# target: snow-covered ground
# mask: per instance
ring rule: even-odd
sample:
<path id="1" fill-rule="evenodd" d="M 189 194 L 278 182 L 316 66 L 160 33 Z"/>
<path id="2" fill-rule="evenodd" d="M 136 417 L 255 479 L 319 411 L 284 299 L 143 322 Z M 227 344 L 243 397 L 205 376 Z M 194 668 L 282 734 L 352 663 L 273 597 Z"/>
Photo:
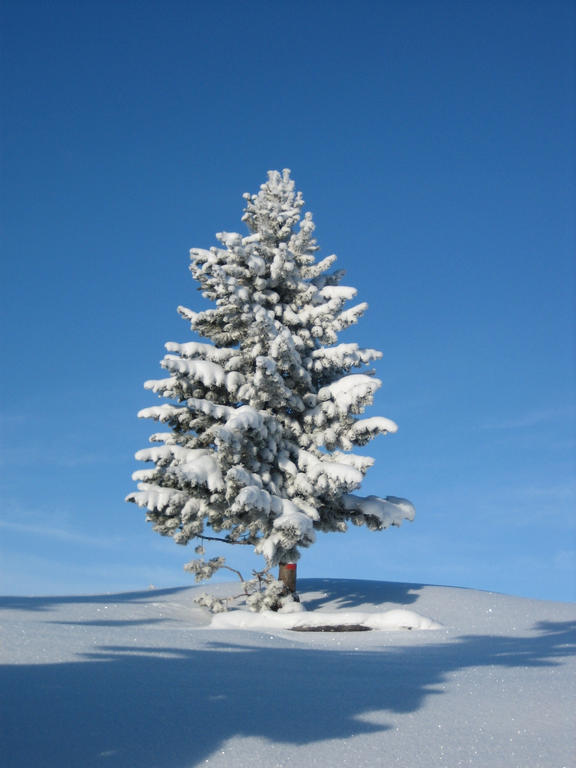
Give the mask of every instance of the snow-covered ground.
<path id="1" fill-rule="evenodd" d="M 195 594 L 207 588 L 178 588 L 112 595 L 33 598 L 0 597 L 0 762 L 3 768 L 184 768 L 203 765 L 219 768 L 373 766 L 513 768 L 567 768 L 576 764 L 573 713 L 576 702 L 575 605 L 535 601 L 464 589 L 368 581 L 302 580 L 299 588 L 310 617 L 302 613 L 241 628 L 243 616 L 227 617 L 228 628 L 210 625 L 211 617 L 194 603 Z M 386 629 L 350 632 L 299 632 L 279 625 L 291 616 L 300 623 L 373 623 Z M 232 585 L 215 585 L 207 589 L 224 594 Z"/>

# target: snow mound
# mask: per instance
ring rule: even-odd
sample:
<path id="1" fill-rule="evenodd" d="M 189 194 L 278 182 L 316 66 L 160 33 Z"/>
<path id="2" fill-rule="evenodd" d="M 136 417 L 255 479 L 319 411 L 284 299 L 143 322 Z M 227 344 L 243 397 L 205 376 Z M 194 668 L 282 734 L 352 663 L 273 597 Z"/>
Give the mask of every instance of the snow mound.
<path id="1" fill-rule="evenodd" d="M 212 629 L 299 629 L 311 627 L 334 627 L 360 626 L 367 629 L 392 631 L 407 630 L 433 630 L 442 629 L 443 625 L 416 612 L 404 609 L 396 609 L 383 612 L 358 612 L 354 611 L 314 612 L 302 611 L 290 613 L 280 613 L 269 611 L 255 613 L 242 610 L 232 611 L 215 615 L 211 623 Z"/>

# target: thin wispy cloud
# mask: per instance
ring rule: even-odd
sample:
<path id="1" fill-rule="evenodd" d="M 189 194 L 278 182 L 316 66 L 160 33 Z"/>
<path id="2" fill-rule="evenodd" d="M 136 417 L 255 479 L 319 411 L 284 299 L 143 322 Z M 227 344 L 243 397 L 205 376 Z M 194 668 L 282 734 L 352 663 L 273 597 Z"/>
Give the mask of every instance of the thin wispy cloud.
<path id="1" fill-rule="evenodd" d="M 564 407 L 560 408 L 551 408 L 531 411 L 509 418 L 491 420 L 481 425 L 481 429 L 486 430 L 508 430 L 525 429 L 544 424 L 557 422 L 562 419 L 572 419 L 574 416 L 575 407 Z"/>
<path id="2" fill-rule="evenodd" d="M 102 537 L 92 536 L 65 529 L 40 524 L 28 523 L 22 523 L 0 520 L 0 529 L 20 534 L 74 543 L 104 549 L 114 549 L 121 545 L 125 545 L 125 540 L 119 537 Z"/>
<path id="3" fill-rule="evenodd" d="M 15 425 L 20 425 L 27 422 L 32 421 L 28 414 L 25 414 L 21 412 L 5 411 L 0 411 L 0 427 L 4 426 Z"/>
<path id="4" fill-rule="evenodd" d="M 176 584 L 193 585 L 179 567 L 168 567 L 155 564 L 134 564 L 122 562 L 114 562 L 114 567 L 96 562 L 84 562 L 80 564 L 62 560 L 58 555 L 50 551 L 43 555 L 19 551 L 2 554 L 2 572 L 0 572 L 0 594 L 18 595 L 49 594 L 53 595 L 98 594 L 136 590 L 146 590 L 152 588 L 172 587 Z M 42 579 L 39 583 L 38 574 L 42 574 Z"/>
<path id="5" fill-rule="evenodd" d="M 80 449 L 72 451 L 69 449 L 63 452 L 56 444 L 48 447 L 39 445 L 22 447 L 18 447 L 6 445 L 5 447 L 0 447 L 0 466 L 12 466 L 25 467 L 39 464 L 59 468 L 69 469 L 79 467 L 104 464 L 108 465 L 127 460 L 123 454 L 87 452 Z"/>

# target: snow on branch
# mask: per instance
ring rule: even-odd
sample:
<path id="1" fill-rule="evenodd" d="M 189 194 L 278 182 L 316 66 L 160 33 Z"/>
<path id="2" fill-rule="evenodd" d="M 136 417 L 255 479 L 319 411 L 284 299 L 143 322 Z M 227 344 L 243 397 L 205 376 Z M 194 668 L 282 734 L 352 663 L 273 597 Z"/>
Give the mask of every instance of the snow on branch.
<path id="1" fill-rule="evenodd" d="M 356 421 L 349 431 L 348 435 L 351 441 L 358 445 L 363 445 L 369 442 L 375 435 L 380 434 L 395 433 L 398 429 L 396 423 L 391 420 L 384 417 L 376 416 Z"/>
<path id="2" fill-rule="evenodd" d="M 162 422 L 183 422 L 189 419 L 190 413 L 187 407 L 178 407 L 167 404 L 159 406 L 154 406 L 142 409 L 137 414 L 138 418 L 150 418 Z"/>
<path id="3" fill-rule="evenodd" d="M 219 364 L 205 360 L 191 360 L 185 359 L 172 355 L 166 355 L 161 363 L 163 367 L 172 372 L 184 375 L 194 381 L 200 381 L 206 388 L 223 387 L 231 391 L 236 391 L 244 382 L 244 378 L 241 373 L 235 372 L 227 373 Z"/>
<path id="4" fill-rule="evenodd" d="M 220 469 L 214 456 L 207 449 L 191 449 L 176 445 L 166 445 L 138 451 L 135 456 L 137 460 L 155 462 L 158 467 L 168 467 L 173 475 L 177 476 L 183 482 L 192 485 L 202 485 L 213 491 L 224 489 L 224 483 Z M 133 480 L 146 480 L 149 470 L 141 470 L 133 473 Z"/>
<path id="5" fill-rule="evenodd" d="M 302 276 L 306 279 L 315 279 L 330 269 L 337 259 L 336 255 L 333 254 L 328 256 L 311 266 L 305 267 L 302 270 Z"/>
<path id="6" fill-rule="evenodd" d="M 339 314 L 335 322 L 338 331 L 341 331 L 357 323 L 360 318 L 368 309 L 368 303 L 363 302 Z"/>
<path id="7" fill-rule="evenodd" d="M 298 452 L 298 468 L 303 471 L 313 484 L 317 484 L 323 475 L 329 482 L 337 483 L 339 487 L 348 491 L 358 487 L 361 483 L 363 479 L 362 473 L 356 468 L 350 464 L 332 461 L 327 458 L 317 458 L 314 454 L 302 449 Z"/>
<path id="8" fill-rule="evenodd" d="M 198 358 L 220 364 L 225 363 L 238 354 L 238 350 L 231 348 L 218 348 L 211 344 L 207 344 L 198 342 L 191 342 L 183 343 L 167 342 L 164 347 L 170 352 L 178 353 L 182 358 Z"/>
<path id="9" fill-rule="evenodd" d="M 321 347 L 312 351 L 309 358 L 308 368 L 318 373 L 331 370 L 349 370 L 353 367 L 360 367 L 374 360 L 380 359 L 382 355 L 381 351 L 370 349 L 359 349 L 358 344 L 354 343 L 350 343 L 329 347 Z"/>
<path id="10" fill-rule="evenodd" d="M 415 514 L 414 506 L 407 499 L 391 496 L 383 498 L 372 495 L 365 498 L 350 494 L 343 497 L 344 508 L 349 512 L 358 513 L 377 522 L 379 530 L 392 526 L 400 526 L 403 520 L 413 521 Z"/>
<path id="11" fill-rule="evenodd" d="M 343 302 L 350 300 L 357 295 L 357 289 L 347 286 L 325 286 L 319 290 L 319 294 L 324 298 L 329 299 L 337 299 Z"/>
<path id="12" fill-rule="evenodd" d="M 372 399 L 374 392 L 380 387 L 382 382 L 378 379 L 364 374 L 352 374 L 341 378 L 325 387 L 321 388 L 318 393 L 318 399 L 321 403 L 332 401 L 340 414 L 345 415 L 350 412 L 355 413 L 360 413 Z"/>

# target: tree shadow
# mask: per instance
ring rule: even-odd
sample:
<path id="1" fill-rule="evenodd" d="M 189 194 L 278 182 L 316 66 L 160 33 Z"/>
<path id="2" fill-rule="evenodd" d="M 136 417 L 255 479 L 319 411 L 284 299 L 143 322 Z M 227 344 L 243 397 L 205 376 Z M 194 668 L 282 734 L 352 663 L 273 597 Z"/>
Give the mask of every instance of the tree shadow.
<path id="1" fill-rule="evenodd" d="M 359 580 L 344 580 L 340 582 L 333 579 L 316 579 L 308 578 L 299 580 L 298 587 L 299 592 L 303 595 L 308 592 L 321 592 L 320 596 L 313 598 L 304 597 L 304 603 L 307 610 L 315 610 L 324 606 L 327 602 L 334 603 L 334 610 L 364 606 L 375 606 L 384 610 L 387 604 L 400 604 L 404 607 L 417 601 L 419 596 L 417 592 L 425 586 L 421 584 Z"/>
<path id="2" fill-rule="evenodd" d="M 174 587 L 176 588 L 152 589 L 145 591 L 92 595 L 52 596 L 40 597 L 0 596 L 0 608 L 6 609 L 30 611 L 46 611 L 53 610 L 61 605 L 108 604 L 112 603 L 125 604 L 146 604 L 155 599 L 160 600 L 165 597 L 189 590 L 191 587 Z"/>
<path id="3" fill-rule="evenodd" d="M 299 580 L 299 593 L 312 592 L 321 592 L 322 596 L 305 600 L 307 610 L 314 610 L 322 606 L 327 602 L 336 602 L 335 608 L 349 608 L 365 605 L 381 606 L 385 604 L 398 604 L 407 605 L 415 602 L 419 598 L 417 593 L 424 585 L 420 584 L 358 580 L 344 580 L 340 583 L 333 579 L 318 579 L 310 578 Z M 194 586 L 188 586 L 121 593 L 89 595 L 27 597 L 19 596 L 0 596 L 0 609 L 7 609 L 29 611 L 52 611 L 60 606 L 75 605 L 130 604 L 134 605 L 145 604 L 188 591 Z M 237 584 L 234 584 L 233 592 L 237 593 Z"/>
<path id="4" fill-rule="evenodd" d="M 391 726 L 371 723 L 361 719 L 374 712 L 411 713 L 422 707 L 427 697 L 441 695 L 449 684 L 450 673 L 472 667 L 553 667 L 575 652 L 574 622 L 543 622 L 535 628 L 537 633 L 524 637 L 494 636 L 471 636 L 443 642 L 365 650 L 331 650 L 297 646 L 280 648 L 210 643 L 200 650 L 119 646 L 102 647 L 72 663 L 0 666 L 0 688 L 6 697 L 0 713 L 0 749 L 4 768 L 28 768 L 35 765 L 51 768 L 67 766 L 126 768 L 184 768 L 201 763 L 232 736 L 254 737 L 281 744 L 300 745 L 385 731 Z"/>
<path id="5" fill-rule="evenodd" d="M 152 619 L 137 619 L 115 620 L 111 619 L 107 620 L 67 621 L 50 621 L 49 624 L 54 624 L 68 626 L 105 627 L 116 628 L 157 625 L 163 623 L 174 621 L 169 618 L 154 618 Z"/>

